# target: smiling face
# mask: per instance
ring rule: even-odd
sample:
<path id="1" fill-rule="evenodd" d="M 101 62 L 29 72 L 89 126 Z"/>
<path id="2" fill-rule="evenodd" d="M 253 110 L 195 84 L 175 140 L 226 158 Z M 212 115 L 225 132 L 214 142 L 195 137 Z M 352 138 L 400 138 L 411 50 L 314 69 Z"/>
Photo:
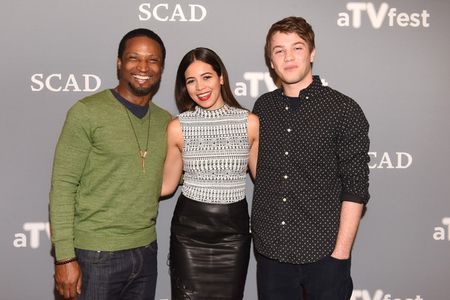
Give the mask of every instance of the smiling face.
<path id="1" fill-rule="evenodd" d="M 299 91 L 307 87 L 312 81 L 312 68 L 311 64 L 313 61 L 315 53 L 315 49 L 309 49 L 309 47 L 305 40 L 300 37 L 296 32 L 289 33 L 277 32 L 272 35 L 270 42 L 270 60 L 271 66 L 280 79 L 284 89 L 290 89 L 294 88 Z"/>
<path id="2" fill-rule="evenodd" d="M 139 36 L 129 39 L 127 42 L 122 57 L 117 59 L 117 66 L 119 77 L 119 81 L 118 92 L 127 100 L 136 104 L 140 104 L 148 102 L 150 95 L 155 92 L 160 82 L 163 69 L 162 62 L 162 53 L 159 44 L 154 40 L 144 36 Z"/>
<path id="3" fill-rule="evenodd" d="M 204 109 L 213 110 L 222 107 L 224 103 L 221 93 L 221 86 L 223 83 L 223 77 L 218 75 L 211 65 L 199 60 L 194 60 L 185 71 L 185 83 L 188 94 L 195 103 Z"/>

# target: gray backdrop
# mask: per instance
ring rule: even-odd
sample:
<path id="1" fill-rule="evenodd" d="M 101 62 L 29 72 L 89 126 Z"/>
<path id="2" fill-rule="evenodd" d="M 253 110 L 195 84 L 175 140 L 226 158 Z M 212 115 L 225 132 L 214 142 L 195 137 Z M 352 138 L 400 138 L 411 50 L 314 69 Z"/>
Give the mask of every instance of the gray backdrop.
<path id="1" fill-rule="evenodd" d="M 318 0 L 314 1 L 291 0 L 279 1 L 236 0 L 220 1 L 194 0 L 162 1 L 109 0 L 85 1 L 44 0 L 39 2 L 21 1 L 4 1 L 0 14 L 1 29 L 1 52 L 0 167 L 0 206 L 0 299 L 54 299 L 51 247 L 48 235 L 48 194 L 54 148 L 68 108 L 78 99 L 117 84 L 115 76 L 116 53 L 119 40 L 129 30 L 139 27 L 151 28 L 161 35 L 168 49 L 167 62 L 160 91 L 154 101 L 174 114 L 177 113 L 173 95 L 175 72 L 181 57 L 189 50 L 197 46 L 210 47 L 218 52 L 228 68 L 233 89 L 243 105 L 251 109 L 257 96 L 273 88 L 264 65 L 263 48 L 266 33 L 271 24 L 288 15 L 302 15 L 312 24 L 317 36 L 317 53 L 313 73 L 321 75 L 333 87 L 357 100 L 365 112 L 370 124 L 371 150 L 371 199 L 361 225 L 353 253 L 354 300 L 403 300 L 410 299 L 443 300 L 450 299 L 450 184 L 448 178 L 450 143 L 448 136 L 450 107 L 448 102 L 450 71 L 449 52 L 450 0 L 428 0 L 355 2 Z M 178 193 L 174 198 L 161 202 L 158 220 L 159 258 L 159 274 L 156 299 L 171 299 L 167 263 L 169 224 Z M 252 257 L 247 279 L 245 299 L 256 299 L 255 264 Z M 248 197 L 251 204 L 252 182 L 248 180 Z"/>

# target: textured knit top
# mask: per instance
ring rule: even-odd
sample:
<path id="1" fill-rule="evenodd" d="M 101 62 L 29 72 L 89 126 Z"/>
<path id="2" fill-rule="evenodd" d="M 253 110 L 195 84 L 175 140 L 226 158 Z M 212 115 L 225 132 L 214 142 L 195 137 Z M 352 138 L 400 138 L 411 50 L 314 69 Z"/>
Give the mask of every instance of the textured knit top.
<path id="1" fill-rule="evenodd" d="M 162 174 L 166 151 L 166 127 L 171 118 L 170 114 L 151 102 L 147 114 L 141 119 L 130 113 L 128 118 L 125 106 L 116 99 L 109 89 L 77 101 L 69 111 L 56 148 L 50 194 L 50 213 L 52 236 L 57 260 L 74 257 L 74 248 L 102 251 L 113 251 L 136 248 L 150 243 L 156 239 L 156 231 L 155 226 L 162 180 Z M 149 135 L 148 152 L 145 161 L 145 173 L 143 172 L 136 137 L 144 148 Z"/>
<path id="2" fill-rule="evenodd" d="M 215 110 L 206 110 L 196 106 L 195 110 L 181 113 L 179 117 L 184 138 L 184 146 L 182 151 L 184 168 L 184 181 L 181 192 L 187 197 L 193 200 L 210 203 L 223 204 L 236 202 L 245 198 L 245 185 L 249 151 L 247 124 L 248 111 L 224 105 L 223 107 Z"/>

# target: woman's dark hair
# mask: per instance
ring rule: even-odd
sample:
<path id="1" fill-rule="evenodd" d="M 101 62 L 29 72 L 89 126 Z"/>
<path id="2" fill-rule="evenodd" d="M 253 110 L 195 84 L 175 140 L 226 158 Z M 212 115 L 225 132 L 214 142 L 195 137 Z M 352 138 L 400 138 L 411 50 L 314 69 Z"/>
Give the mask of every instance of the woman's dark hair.
<path id="1" fill-rule="evenodd" d="M 241 106 L 235 98 L 231 90 L 227 71 L 221 59 L 213 50 L 203 47 L 199 47 L 190 51 L 182 58 L 177 71 L 175 87 L 175 97 L 177 106 L 180 112 L 191 110 L 195 108 L 196 104 L 193 99 L 189 95 L 186 86 L 185 73 L 186 69 L 195 61 L 198 60 L 210 65 L 220 78 L 221 75 L 223 79 L 223 83 L 221 86 L 221 94 L 225 104 L 233 107 L 242 108 Z"/>

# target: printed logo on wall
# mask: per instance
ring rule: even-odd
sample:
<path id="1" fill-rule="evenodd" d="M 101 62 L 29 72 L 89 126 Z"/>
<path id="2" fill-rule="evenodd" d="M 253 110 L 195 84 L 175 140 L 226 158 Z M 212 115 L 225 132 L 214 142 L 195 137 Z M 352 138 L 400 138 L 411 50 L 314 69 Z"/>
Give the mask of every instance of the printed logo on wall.
<path id="1" fill-rule="evenodd" d="M 409 168 L 412 164 L 413 160 L 413 156 L 409 153 L 405 152 L 397 152 L 393 153 L 385 152 L 377 153 L 379 152 L 369 152 L 370 159 L 369 168 L 372 169 L 405 169 Z"/>
<path id="2" fill-rule="evenodd" d="M 59 73 L 51 74 L 36 73 L 31 76 L 31 83 L 30 87 L 32 92 L 39 92 L 45 90 L 53 92 L 93 92 L 97 91 L 100 87 L 102 82 L 99 76 L 92 74 L 63 74 Z"/>
<path id="3" fill-rule="evenodd" d="M 434 232 L 433 236 L 434 240 L 445 240 L 450 241 L 450 217 L 444 217 L 441 221 L 443 226 L 438 226 L 434 228 Z"/>
<path id="4" fill-rule="evenodd" d="M 257 98 L 263 94 L 263 93 L 275 90 L 277 87 L 273 81 L 271 77 L 269 72 L 244 72 L 242 77 L 244 81 L 239 81 L 235 83 L 234 94 L 236 96 L 249 96 L 253 98 Z M 321 78 L 322 84 L 324 86 L 328 86 L 328 82 L 323 78 Z"/>
<path id="5" fill-rule="evenodd" d="M 47 237 L 47 240 L 50 240 L 50 226 L 49 222 L 27 222 L 23 224 L 23 229 L 26 233 L 17 233 L 14 235 L 13 246 L 16 248 L 29 248 L 36 249 L 40 247 L 41 233 L 45 232 L 45 236 Z"/>
<path id="6" fill-rule="evenodd" d="M 347 27 L 360 28 L 362 23 L 362 19 L 368 19 L 369 23 L 373 28 L 378 29 L 383 26 L 394 27 L 422 27 L 426 28 L 430 26 L 429 20 L 430 16 L 427 10 L 423 10 L 420 12 L 407 13 L 409 12 L 401 12 L 400 9 L 395 8 L 384 2 L 377 8 L 375 6 L 372 2 L 349 2 L 346 6 L 347 12 L 342 12 L 338 13 L 337 25 L 340 27 Z"/>
<path id="7" fill-rule="evenodd" d="M 164 22 L 201 22 L 206 18 L 207 12 L 206 8 L 204 6 L 197 4 L 175 4 L 163 3 L 153 4 L 147 2 L 139 5 L 138 10 L 139 10 L 138 19 L 141 21 L 147 21 L 153 19 L 157 21 Z"/>
<path id="8" fill-rule="evenodd" d="M 265 92 L 271 91 L 277 88 L 272 79 L 269 72 L 244 72 L 242 77 L 244 81 L 236 82 L 234 92 L 235 96 L 249 96 L 253 98 L 257 98 Z"/>
<path id="9" fill-rule="evenodd" d="M 367 290 L 358 290 L 354 289 L 350 300 L 425 300 L 419 295 L 414 296 L 416 297 L 406 297 L 408 298 L 395 297 L 390 294 L 386 293 L 382 290 L 378 289 L 372 294 Z"/>

